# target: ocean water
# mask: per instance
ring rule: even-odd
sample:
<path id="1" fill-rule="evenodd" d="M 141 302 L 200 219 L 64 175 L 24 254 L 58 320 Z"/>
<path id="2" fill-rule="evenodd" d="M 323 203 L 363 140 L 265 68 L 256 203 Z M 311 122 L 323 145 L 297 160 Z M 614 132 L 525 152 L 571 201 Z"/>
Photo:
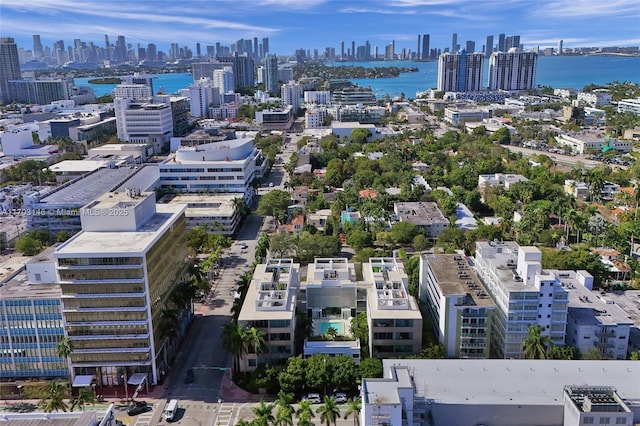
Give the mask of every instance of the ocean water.
<path id="1" fill-rule="evenodd" d="M 585 86 L 593 83 L 601 85 L 615 81 L 626 81 L 640 84 L 640 57 L 604 56 L 570 56 L 550 57 L 540 56 L 538 60 L 536 79 L 536 84 L 559 88 L 570 88 L 581 89 Z M 437 86 L 437 62 L 422 62 L 402 61 L 384 62 L 349 62 L 333 63 L 334 66 L 349 65 L 368 67 L 382 67 L 386 66 L 409 67 L 417 67 L 419 72 L 403 73 L 398 77 L 374 79 L 352 79 L 353 82 L 365 87 L 371 87 L 378 98 L 387 95 L 391 97 L 400 96 L 403 92 L 408 99 L 415 97 L 416 92 L 427 90 Z M 169 73 L 153 75 L 154 92 L 162 89 L 169 94 L 175 93 L 179 90 L 188 87 L 193 81 L 191 73 Z M 87 78 L 76 78 L 75 85 L 87 85 L 95 89 L 97 97 L 112 92 L 116 85 L 97 85 L 87 84 Z M 487 60 L 483 79 L 488 79 L 488 62 Z"/>

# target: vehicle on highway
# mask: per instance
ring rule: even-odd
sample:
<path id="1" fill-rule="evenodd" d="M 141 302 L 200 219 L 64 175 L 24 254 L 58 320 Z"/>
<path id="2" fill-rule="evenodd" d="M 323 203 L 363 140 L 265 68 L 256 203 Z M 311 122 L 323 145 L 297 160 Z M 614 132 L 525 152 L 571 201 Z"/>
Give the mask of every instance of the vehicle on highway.
<path id="1" fill-rule="evenodd" d="M 127 411 L 127 415 L 132 416 L 134 416 L 145 412 L 150 408 L 145 401 L 134 401 L 129 407 Z"/>
<path id="2" fill-rule="evenodd" d="M 172 399 L 165 408 L 164 415 L 166 421 L 173 421 L 175 418 L 179 409 L 179 400 L 175 399 Z"/>
<path id="3" fill-rule="evenodd" d="M 185 383 L 188 384 L 193 383 L 194 381 L 194 375 L 193 368 L 192 370 L 191 368 L 187 370 L 185 378 Z"/>
<path id="4" fill-rule="evenodd" d="M 347 402 L 347 396 L 345 393 L 339 392 L 337 392 L 332 395 L 332 396 L 336 403 L 341 404 L 343 404 Z"/>
<path id="5" fill-rule="evenodd" d="M 312 403 L 313 404 L 319 404 L 321 403 L 321 399 L 319 394 L 317 393 L 309 393 L 309 394 L 303 397 L 302 400 L 303 401 L 308 401 Z"/>

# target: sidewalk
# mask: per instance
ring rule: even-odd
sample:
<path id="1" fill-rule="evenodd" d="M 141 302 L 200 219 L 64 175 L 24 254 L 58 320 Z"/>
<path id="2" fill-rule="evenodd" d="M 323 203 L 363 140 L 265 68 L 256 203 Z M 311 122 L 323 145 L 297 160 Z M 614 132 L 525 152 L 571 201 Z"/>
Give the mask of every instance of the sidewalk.
<path id="1" fill-rule="evenodd" d="M 248 392 L 235 385 L 232 380 L 230 370 L 227 370 L 224 374 L 220 390 L 220 395 L 224 402 L 258 402 L 265 399 L 266 395 L 259 395 Z"/>

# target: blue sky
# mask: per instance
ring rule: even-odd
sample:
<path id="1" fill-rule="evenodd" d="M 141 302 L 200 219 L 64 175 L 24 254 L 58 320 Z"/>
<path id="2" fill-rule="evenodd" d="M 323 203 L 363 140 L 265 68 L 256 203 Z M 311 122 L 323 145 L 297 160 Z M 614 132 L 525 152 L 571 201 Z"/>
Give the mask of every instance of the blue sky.
<path id="1" fill-rule="evenodd" d="M 431 46 L 443 48 L 451 45 L 452 33 L 457 32 L 459 45 L 474 39 L 477 51 L 481 49 L 487 35 L 493 34 L 495 44 L 499 33 L 520 35 L 525 47 L 556 47 L 561 38 L 565 47 L 600 46 L 640 46 L 640 0 L 358 0 L 125 0 L 1 0 L 0 5 L 0 36 L 14 37 L 20 48 L 33 49 L 32 34 L 40 34 L 44 45 L 51 46 L 55 40 L 63 39 L 68 47 L 76 37 L 103 46 L 105 33 L 113 44 L 117 35 L 124 35 L 130 44 L 155 42 L 159 49 L 166 52 L 171 42 L 189 46 L 195 51 L 195 43 L 200 42 L 203 46 L 217 42 L 227 45 L 241 38 L 270 37 L 270 53 L 291 54 L 297 48 L 324 50 L 328 46 L 339 52 L 340 41 L 345 40 L 345 51 L 353 39 L 358 47 L 368 39 L 373 49 L 377 45 L 382 53 L 385 46 L 395 39 L 397 53 L 404 47 L 416 51 L 418 34 L 430 34 Z"/>

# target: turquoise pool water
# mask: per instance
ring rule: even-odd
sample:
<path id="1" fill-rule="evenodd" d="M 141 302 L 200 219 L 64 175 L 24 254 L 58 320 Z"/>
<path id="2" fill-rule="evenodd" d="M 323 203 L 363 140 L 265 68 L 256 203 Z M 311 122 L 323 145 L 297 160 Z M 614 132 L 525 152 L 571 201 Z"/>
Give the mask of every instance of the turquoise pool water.
<path id="1" fill-rule="evenodd" d="M 343 335 L 345 334 L 344 325 L 343 321 L 329 320 L 324 320 L 319 323 L 319 330 L 320 334 L 325 334 L 329 328 L 329 327 L 333 327 L 337 332 L 338 334 Z"/>

